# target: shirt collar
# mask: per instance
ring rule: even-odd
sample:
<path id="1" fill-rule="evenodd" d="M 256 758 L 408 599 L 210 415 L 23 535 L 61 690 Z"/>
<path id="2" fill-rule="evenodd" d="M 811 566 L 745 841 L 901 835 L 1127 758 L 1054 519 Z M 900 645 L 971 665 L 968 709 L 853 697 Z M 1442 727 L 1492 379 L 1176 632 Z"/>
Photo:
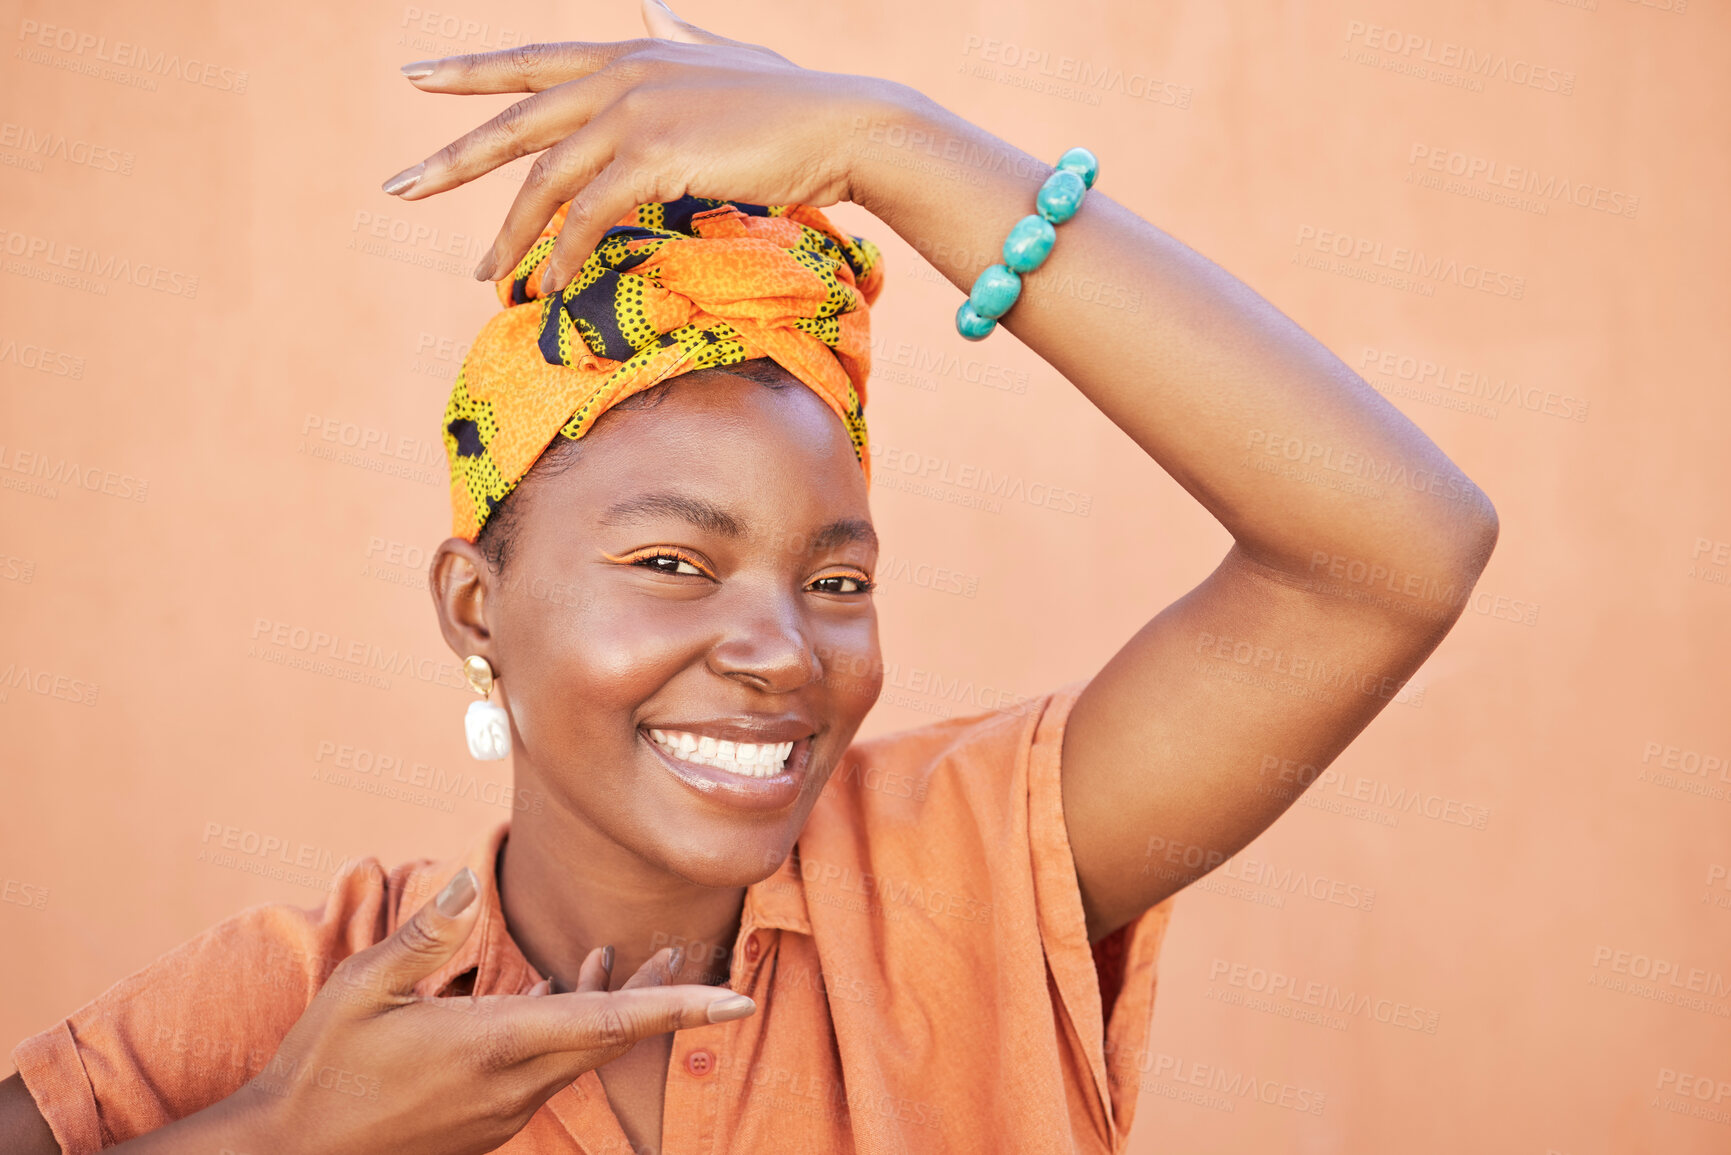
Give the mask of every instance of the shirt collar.
<path id="1" fill-rule="evenodd" d="M 470 994 L 523 993 L 543 977 L 529 964 L 507 929 L 497 884 L 498 856 L 509 833 L 510 823 L 507 819 L 487 830 L 456 860 L 418 862 L 407 872 L 398 904 L 398 926 L 430 899 L 465 865 L 473 870 L 482 887 L 479 900 L 486 905 L 479 923 L 454 957 L 416 985 L 416 992 L 424 996 L 438 996 L 453 980 L 472 969 L 476 971 Z M 742 934 L 761 928 L 780 929 L 808 935 L 812 933 L 797 845 L 772 875 L 747 887 L 742 920 Z"/>
<path id="2" fill-rule="evenodd" d="M 482 888 L 478 900 L 486 905 L 477 926 L 453 958 L 415 986 L 418 994 L 439 995 L 454 979 L 472 969 L 476 971 L 470 994 L 522 993 L 542 978 L 524 957 L 506 928 L 497 882 L 497 859 L 509 831 L 509 820 L 502 821 L 474 841 L 465 853 L 455 860 L 421 863 L 407 876 L 399 906 L 399 924 L 433 896 L 465 865 L 473 870 Z"/>
<path id="3" fill-rule="evenodd" d="M 799 866 L 799 851 L 797 843 L 792 853 L 783 860 L 774 874 L 748 887 L 742 919 L 742 931 L 748 934 L 751 929 L 766 927 L 786 930 L 808 935 L 812 934 L 803 878 Z"/>

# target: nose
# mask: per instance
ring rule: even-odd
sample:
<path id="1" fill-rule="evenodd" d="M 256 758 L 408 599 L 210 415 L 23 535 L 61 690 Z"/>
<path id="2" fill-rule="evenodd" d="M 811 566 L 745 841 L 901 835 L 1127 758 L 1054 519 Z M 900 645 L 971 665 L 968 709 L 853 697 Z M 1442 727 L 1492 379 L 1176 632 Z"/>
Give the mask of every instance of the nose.
<path id="1" fill-rule="evenodd" d="M 822 662 L 811 640 L 811 631 L 796 597 L 755 591 L 747 594 L 742 591 L 719 641 L 711 648 L 707 664 L 716 673 L 769 692 L 787 692 L 821 679 L 823 672 Z"/>

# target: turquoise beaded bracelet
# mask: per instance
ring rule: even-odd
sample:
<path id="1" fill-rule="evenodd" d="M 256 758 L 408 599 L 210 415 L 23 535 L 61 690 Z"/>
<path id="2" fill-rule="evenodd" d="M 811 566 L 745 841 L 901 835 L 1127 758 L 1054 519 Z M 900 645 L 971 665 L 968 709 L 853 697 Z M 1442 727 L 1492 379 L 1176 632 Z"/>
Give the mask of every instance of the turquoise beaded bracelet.
<path id="1" fill-rule="evenodd" d="M 1072 147 L 1063 154 L 1035 197 L 1038 213 L 1025 216 L 1013 226 L 1002 247 L 1003 263 L 989 266 L 977 278 L 969 294 L 956 313 L 956 323 L 959 334 L 968 340 L 981 340 L 996 328 L 997 320 L 1017 302 L 1021 289 L 1021 275 L 1036 270 L 1051 252 L 1055 239 L 1054 225 L 1068 221 L 1079 210 L 1085 191 L 1094 184 L 1099 168 L 1097 159 L 1087 148 Z"/>

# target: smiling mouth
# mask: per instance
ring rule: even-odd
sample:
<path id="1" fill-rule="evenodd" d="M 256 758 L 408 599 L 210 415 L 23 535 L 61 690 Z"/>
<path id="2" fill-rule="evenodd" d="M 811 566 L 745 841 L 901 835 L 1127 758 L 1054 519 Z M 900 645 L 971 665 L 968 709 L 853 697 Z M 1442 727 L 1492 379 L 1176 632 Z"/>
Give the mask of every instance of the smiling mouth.
<path id="1" fill-rule="evenodd" d="M 791 741 L 764 743 L 738 742 L 692 732 L 662 729 L 649 729 L 648 736 L 657 747 L 671 757 L 687 763 L 710 767 L 744 778 L 769 778 L 780 774 L 784 771 L 796 743 Z"/>

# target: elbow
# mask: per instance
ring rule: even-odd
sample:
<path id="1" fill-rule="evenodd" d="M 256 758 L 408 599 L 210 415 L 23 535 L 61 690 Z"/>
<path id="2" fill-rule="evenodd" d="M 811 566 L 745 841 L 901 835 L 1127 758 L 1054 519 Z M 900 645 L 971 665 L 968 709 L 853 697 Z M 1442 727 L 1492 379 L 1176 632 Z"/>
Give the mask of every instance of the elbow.
<path id="1" fill-rule="evenodd" d="M 1464 581 L 1468 589 L 1475 584 L 1487 567 L 1499 538 L 1500 522 L 1496 509 L 1488 495 L 1468 481 L 1462 492 L 1439 509 L 1433 505 L 1431 515 L 1421 523 L 1423 528 L 1411 543 L 1418 552 L 1413 559 L 1424 558 L 1418 568 L 1456 582 Z"/>
<path id="2" fill-rule="evenodd" d="M 1463 560 L 1465 567 L 1475 580 L 1486 568 L 1500 536 L 1500 521 L 1496 510 L 1488 495 L 1475 486 L 1475 507 L 1468 519 Z"/>

